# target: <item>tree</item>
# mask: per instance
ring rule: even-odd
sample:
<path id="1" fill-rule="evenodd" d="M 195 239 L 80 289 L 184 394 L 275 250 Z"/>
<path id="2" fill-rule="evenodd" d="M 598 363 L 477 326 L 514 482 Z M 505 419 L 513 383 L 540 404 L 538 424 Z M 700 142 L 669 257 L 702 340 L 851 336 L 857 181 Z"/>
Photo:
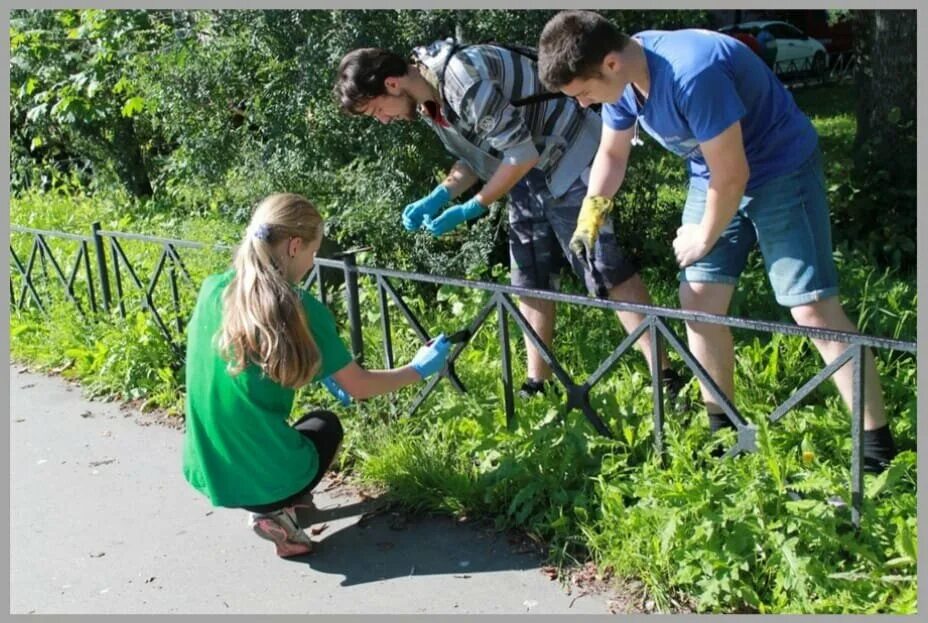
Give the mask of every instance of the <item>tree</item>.
<path id="1" fill-rule="evenodd" d="M 858 103 L 855 149 L 858 153 L 858 165 L 877 166 L 901 179 L 914 180 L 915 163 L 914 152 L 908 150 L 915 145 L 916 94 L 916 11 L 888 10 L 855 10 L 854 13 L 858 30 L 858 51 L 860 62 L 857 69 Z"/>
<path id="2" fill-rule="evenodd" d="M 855 25 L 858 62 L 856 73 L 856 83 L 858 91 L 857 130 L 854 146 L 854 182 L 859 189 L 851 206 L 851 225 L 859 229 L 860 240 L 870 239 L 872 251 L 896 265 L 904 264 L 903 258 L 914 258 L 915 251 L 914 234 L 916 227 L 916 22 L 916 12 L 911 10 L 855 10 L 850 12 Z"/>
<path id="3" fill-rule="evenodd" d="M 145 104 L 132 93 L 130 64 L 134 58 L 157 45 L 156 29 L 159 13 L 140 11 L 106 11 L 90 9 L 57 11 L 14 11 L 11 15 L 11 113 L 15 143 L 19 140 L 20 152 L 27 151 L 53 169 L 58 164 L 74 167 L 75 163 L 92 167 L 94 177 L 112 174 L 136 197 L 150 197 L 152 190 L 142 145 L 145 141 L 134 118 Z"/>

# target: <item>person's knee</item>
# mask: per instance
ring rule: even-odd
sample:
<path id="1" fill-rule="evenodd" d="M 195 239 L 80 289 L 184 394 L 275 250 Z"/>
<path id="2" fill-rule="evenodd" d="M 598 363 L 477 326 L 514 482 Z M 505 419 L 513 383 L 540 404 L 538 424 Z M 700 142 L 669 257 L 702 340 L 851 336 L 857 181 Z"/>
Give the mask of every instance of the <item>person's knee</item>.
<path id="1" fill-rule="evenodd" d="M 646 286 L 637 271 L 621 282 L 612 287 L 609 293 L 611 299 L 621 301 L 644 304 L 651 304 L 650 296 Z"/>
<path id="2" fill-rule="evenodd" d="M 330 435 L 337 440 L 337 444 L 340 444 L 342 439 L 344 438 L 344 430 L 340 420 L 337 415 L 329 411 L 323 411 L 323 418 L 326 423 L 326 428 Z"/>
<path id="3" fill-rule="evenodd" d="M 836 296 L 827 299 L 793 307 L 790 310 L 792 316 L 797 325 L 847 331 L 856 331 L 856 327 L 851 323 Z"/>
<path id="4" fill-rule="evenodd" d="M 334 443 L 339 443 L 344 435 L 343 427 L 337 415 L 331 411 L 325 410 L 317 410 L 306 415 L 294 426 L 299 430 L 315 436 L 324 436 L 329 439 Z"/>
<path id="5" fill-rule="evenodd" d="M 530 297 L 520 297 L 519 302 L 520 306 L 528 309 L 535 313 L 544 315 L 553 313 L 555 306 L 555 302 L 550 300 Z"/>
<path id="6" fill-rule="evenodd" d="M 681 308 L 688 311 L 699 311 L 708 312 L 712 306 L 708 290 L 704 284 L 684 282 L 680 284 L 678 294 Z"/>

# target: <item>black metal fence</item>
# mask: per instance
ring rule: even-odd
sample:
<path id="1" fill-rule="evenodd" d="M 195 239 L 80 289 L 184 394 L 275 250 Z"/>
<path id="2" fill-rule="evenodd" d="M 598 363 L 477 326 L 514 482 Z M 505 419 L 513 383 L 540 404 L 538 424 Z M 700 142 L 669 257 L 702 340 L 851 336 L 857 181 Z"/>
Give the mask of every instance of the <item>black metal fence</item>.
<path id="1" fill-rule="evenodd" d="M 817 64 L 813 57 L 807 57 L 800 59 L 792 59 L 774 62 L 773 70 L 775 73 L 788 88 L 795 89 L 807 86 L 841 82 L 853 79 L 857 61 L 856 55 L 851 52 L 841 52 L 830 55 L 826 63 Z"/>
<path id="2" fill-rule="evenodd" d="M 601 435 L 612 437 L 613 433 L 590 403 L 590 391 L 646 331 L 651 337 L 651 360 L 657 363 L 664 340 L 720 404 L 737 432 L 737 440 L 725 456 L 756 451 L 756 427 L 744 418 L 665 321 L 671 320 L 694 321 L 757 331 L 801 336 L 848 344 L 844 352 L 767 415 L 774 424 L 844 365 L 853 365 L 851 488 L 851 512 L 853 524 L 859 527 L 863 490 L 864 355 L 867 347 L 915 353 L 917 343 L 844 332 L 685 311 L 477 281 L 357 265 L 354 250 L 339 254 L 339 259 L 318 258 L 303 287 L 318 287 L 319 297 L 325 304 L 328 294 L 322 270 L 338 271 L 343 276 L 351 349 L 358 363 L 364 362 L 359 275 L 371 276 L 376 287 L 385 368 L 395 367 L 390 301 L 423 344 L 432 338 L 392 282 L 414 281 L 487 292 L 487 300 L 466 327 L 472 337 L 495 314 L 501 354 L 503 402 L 508 426 L 512 426 L 515 417 L 514 384 L 511 364 L 510 321 L 514 322 L 537 349 L 566 393 L 566 410 L 578 409 Z M 126 316 L 126 302 L 138 301 L 182 358 L 184 319 L 189 311 L 183 309 L 179 288 L 181 281 L 191 287 L 194 295 L 197 287 L 179 254 L 180 249 L 210 249 L 227 253 L 233 247 L 102 230 L 95 223 L 89 236 L 11 226 L 12 233 L 33 238 L 26 262 L 16 253 L 11 240 L 11 305 L 20 309 L 32 303 L 45 313 L 51 285 L 57 283 L 82 315 L 102 311 Z M 572 378 L 513 303 L 512 296 L 523 296 L 588 307 L 637 312 L 646 318 L 585 379 Z M 447 380 L 458 392 L 467 392 L 455 369 L 456 361 L 470 340 L 455 345 L 444 370 L 427 380 L 409 409 L 414 413 L 442 380 Z M 159 249 L 152 271 L 144 280 L 123 249 L 122 241 L 140 241 Z M 655 449 L 664 461 L 664 403 L 659 375 L 652 373 L 653 432 Z M 78 243 L 67 272 L 47 242 L 49 236 Z M 155 292 L 165 275 L 170 319 L 157 306 Z M 83 267 L 83 292 L 79 291 L 76 278 Z M 91 267 L 90 246 L 96 259 Z"/>

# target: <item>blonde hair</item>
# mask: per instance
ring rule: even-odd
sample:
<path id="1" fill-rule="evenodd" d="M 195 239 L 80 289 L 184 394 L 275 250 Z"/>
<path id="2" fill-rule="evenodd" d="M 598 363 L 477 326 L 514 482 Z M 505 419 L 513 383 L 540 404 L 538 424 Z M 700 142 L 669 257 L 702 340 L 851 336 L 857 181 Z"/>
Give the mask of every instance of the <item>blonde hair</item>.
<path id="1" fill-rule="evenodd" d="M 297 194 L 275 194 L 265 198 L 255 209 L 243 240 L 236 251 L 234 262 L 235 275 L 223 295 L 223 322 L 219 334 L 219 349 L 229 362 L 229 372 L 239 374 L 249 362 L 257 365 L 269 378 L 283 386 L 296 389 L 310 382 L 321 365 L 321 356 L 309 329 L 309 325 L 300 296 L 284 275 L 276 247 L 280 241 L 299 236 L 304 242 L 314 242 L 322 234 L 322 218 L 311 202 Z"/>

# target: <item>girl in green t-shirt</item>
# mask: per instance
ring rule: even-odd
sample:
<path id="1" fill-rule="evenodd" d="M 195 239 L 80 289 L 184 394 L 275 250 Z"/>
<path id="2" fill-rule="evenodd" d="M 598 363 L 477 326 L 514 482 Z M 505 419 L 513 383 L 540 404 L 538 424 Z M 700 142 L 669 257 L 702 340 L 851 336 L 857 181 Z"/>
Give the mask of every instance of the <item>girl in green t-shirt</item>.
<path id="1" fill-rule="evenodd" d="M 188 482 L 215 505 L 250 510 L 250 525 L 258 535 L 275 543 L 279 557 L 310 553 L 313 544 L 302 528 L 313 511 L 311 492 L 335 457 L 344 432 L 337 416 L 329 411 L 314 411 L 303 416 L 292 427 L 288 422 L 297 389 L 317 379 L 345 402 L 351 398 L 361 399 L 394 391 L 437 372 L 444 366 L 451 345 L 443 335 L 419 350 L 409 365 L 389 370 L 366 370 L 353 361 L 338 333 L 330 310 L 297 285 L 312 267 L 322 239 L 323 222 L 313 204 L 296 194 L 274 194 L 257 206 L 229 271 L 209 277 L 203 282 L 188 329 L 186 369 L 186 425 L 183 456 L 183 473 Z"/>

